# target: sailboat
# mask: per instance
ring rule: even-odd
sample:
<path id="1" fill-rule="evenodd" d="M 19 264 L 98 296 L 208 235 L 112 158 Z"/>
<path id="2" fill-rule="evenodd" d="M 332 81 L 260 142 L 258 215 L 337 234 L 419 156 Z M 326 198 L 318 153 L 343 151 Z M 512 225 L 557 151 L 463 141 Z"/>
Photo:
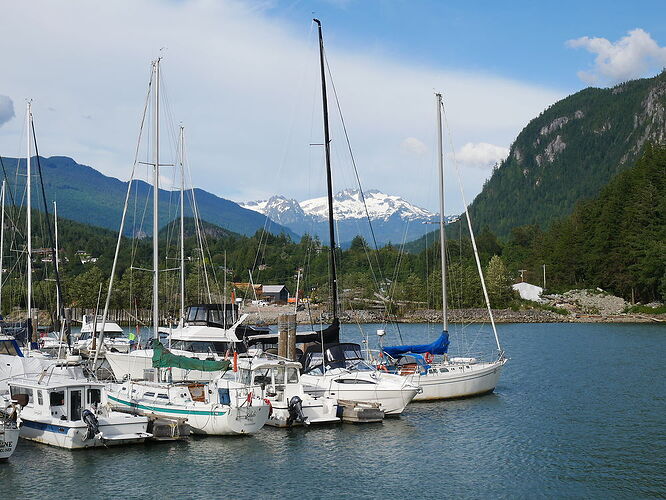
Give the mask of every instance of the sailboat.
<path id="1" fill-rule="evenodd" d="M 252 387 L 232 380 L 223 379 L 224 373 L 229 366 L 229 362 L 199 360 L 172 354 L 159 341 L 159 237 L 158 208 L 159 180 L 160 64 L 160 57 L 152 64 L 151 83 L 154 117 L 153 170 L 153 315 L 152 368 L 141 376 L 151 375 L 153 380 L 126 380 L 123 384 L 109 384 L 109 398 L 116 403 L 143 415 L 186 418 L 189 426 L 194 433 L 220 435 L 249 434 L 259 431 L 269 418 L 269 405 L 261 398 L 254 395 Z M 175 369 L 217 373 L 215 379 L 206 384 L 176 383 L 169 381 L 169 371 Z M 110 282 L 102 323 L 102 331 L 100 335 L 101 346 L 112 284 Z M 118 251 L 117 246 L 114 264 L 114 274 Z"/>
<path id="2" fill-rule="evenodd" d="M 441 335 L 430 344 L 388 346 L 382 347 L 383 360 L 379 366 L 386 370 L 403 376 L 423 390 L 413 399 L 418 400 L 433 400 L 469 397 L 489 393 L 495 389 L 502 369 L 507 360 L 501 347 L 485 284 L 469 215 L 466 208 L 466 214 L 474 252 L 497 349 L 497 357 L 489 361 L 480 361 L 474 357 L 448 357 L 449 333 L 447 306 L 447 277 L 444 191 L 444 176 L 442 146 L 442 94 L 435 94 L 437 107 L 438 159 L 440 205 L 440 239 L 442 282 L 443 319 Z"/>
<path id="3" fill-rule="evenodd" d="M 362 403 L 377 403 L 385 415 L 399 415 L 420 389 L 409 381 L 397 375 L 380 372 L 362 359 L 360 345 L 351 343 L 327 342 L 320 337 L 320 343 L 310 347 L 306 352 L 301 381 L 310 387 L 311 392 L 343 400 Z M 330 135 L 329 130 L 327 92 L 323 38 L 321 22 L 317 19 L 313 20 L 318 25 L 320 68 L 321 78 L 324 139 L 328 203 L 330 280 L 331 307 L 333 315 L 333 323 L 327 328 L 339 333 L 339 304 L 337 287 L 336 250 L 333 209 L 333 192 L 330 153 Z"/>

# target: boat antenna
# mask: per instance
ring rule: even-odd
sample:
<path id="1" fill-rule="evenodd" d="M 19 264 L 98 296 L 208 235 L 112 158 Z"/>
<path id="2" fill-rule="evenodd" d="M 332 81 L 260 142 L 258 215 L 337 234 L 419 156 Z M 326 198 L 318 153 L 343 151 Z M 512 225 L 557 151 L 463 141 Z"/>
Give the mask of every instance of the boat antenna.
<path id="1" fill-rule="evenodd" d="M 320 20 L 316 19 L 312 19 L 318 26 L 322 95 L 323 119 L 324 141 L 327 181 L 328 215 L 330 247 L 329 251 L 330 265 L 330 271 L 331 307 L 334 321 L 338 319 L 338 306 L 337 279 L 335 255 L 336 246 L 335 241 L 333 206 L 333 195 L 332 178 L 330 156 L 330 138 L 328 118 L 327 90 L 325 72 L 325 63 L 323 39 L 322 28 Z"/>
<path id="2" fill-rule="evenodd" d="M 436 93 L 437 121 L 437 155 L 439 179 L 439 192 L 440 214 L 439 220 L 440 232 L 441 275 L 442 293 L 442 315 L 443 331 L 447 333 L 448 329 L 447 287 L 446 248 L 445 219 L 445 202 L 444 179 L 442 123 L 442 93 Z"/>

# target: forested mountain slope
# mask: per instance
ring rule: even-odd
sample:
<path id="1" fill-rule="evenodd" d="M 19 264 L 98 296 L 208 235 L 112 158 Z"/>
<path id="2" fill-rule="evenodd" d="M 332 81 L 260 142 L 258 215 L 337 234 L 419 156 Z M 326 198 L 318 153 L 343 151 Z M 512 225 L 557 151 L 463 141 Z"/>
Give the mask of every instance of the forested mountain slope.
<path id="1" fill-rule="evenodd" d="M 470 207 L 473 222 L 476 228 L 488 227 L 499 237 L 506 238 L 513 227 L 534 223 L 546 228 L 554 221 L 571 213 L 577 202 L 597 196 L 601 190 L 616 174 L 632 167 L 647 141 L 658 145 L 666 143 L 666 71 L 653 78 L 630 81 L 609 89 L 587 88 L 554 104 L 529 123 L 518 136 L 511 148 L 509 156 L 494 172 Z"/>

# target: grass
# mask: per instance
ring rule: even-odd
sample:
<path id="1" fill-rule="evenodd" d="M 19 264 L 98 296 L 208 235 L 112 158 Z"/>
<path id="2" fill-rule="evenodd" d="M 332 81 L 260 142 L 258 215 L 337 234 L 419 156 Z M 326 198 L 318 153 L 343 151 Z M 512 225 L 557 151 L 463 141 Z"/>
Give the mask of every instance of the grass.
<path id="1" fill-rule="evenodd" d="M 631 313 L 656 314 L 666 314 L 666 304 L 658 307 L 651 307 L 643 305 L 635 305 L 627 308 L 624 312 Z"/>

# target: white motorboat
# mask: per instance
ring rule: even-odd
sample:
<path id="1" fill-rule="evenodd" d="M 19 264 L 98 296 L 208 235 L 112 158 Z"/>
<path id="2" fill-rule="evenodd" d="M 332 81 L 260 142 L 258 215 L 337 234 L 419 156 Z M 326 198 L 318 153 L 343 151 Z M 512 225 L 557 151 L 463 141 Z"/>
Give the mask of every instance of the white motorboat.
<path id="1" fill-rule="evenodd" d="M 125 335 L 123 330 L 117 323 L 107 320 L 105 321 L 102 315 L 83 315 L 82 322 L 81 332 L 77 339 L 74 343 L 73 347 L 83 353 L 89 355 L 94 354 L 93 344 L 97 342 L 95 338 L 103 329 L 104 337 L 100 353 L 114 352 L 127 353 L 130 351 L 133 342 Z"/>
<path id="2" fill-rule="evenodd" d="M 275 358 L 270 358 L 264 355 L 259 357 L 239 359 L 238 366 L 237 379 L 245 384 L 255 386 L 264 399 L 269 403 L 272 410 L 267 425 L 278 427 L 288 427 L 295 425 L 325 424 L 340 422 L 338 415 L 338 404 L 337 399 L 323 395 L 313 395 L 306 392 L 300 380 L 301 363 Z"/>
<path id="3" fill-rule="evenodd" d="M 16 423 L 13 405 L 10 399 L 5 397 L 0 396 L 0 461 L 8 459 L 15 451 L 18 442 L 20 431 Z"/>
<path id="4" fill-rule="evenodd" d="M 449 358 L 448 354 L 449 342 L 447 306 L 447 273 L 444 192 L 444 174 L 442 148 L 442 95 L 436 93 L 438 143 L 438 160 L 440 203 L 440 249 L 442 289 L 442 334 L 433 342 L 428 344 L 382 347 L 382 357 L 376 360 L 382 369 L 402 376 L 422 389 L 414 400 L 431 400 L 469 397 L 488 393 L 494 390 L 498 382 L 502 368 L 507 360 L 501 347 L 490 303 L 468 210 L 465 210 L 466 218 L 480 280 L 497 350 L 489 361 L 478 361 L 477 357 L 471 356 Z M 383 336 L 383 330 L 379 330 L 380 340 Z M 442 356 L 436 362 L 436 356 Z"/>
<path id="5" fill-rule="evenodd" d="M 341 400 L 363 403 L 377 403 L 385 415 L 400 415 L 408 404 L 421 390 L 409 380 L 399 375 L 383 372 L 368 364 L 363 357 L 360 346 L 352 343 L 339 343 L 322 346 L 318 345 L 311 346 L 304 355 L 304 366 L 301 382 L 307 386 L 307 393 L 324 395 Z"/>
<path id="6" fill-rule="evenodd" d="M 108 403 L 104 384 L 87 380 L 44 374 L 38 377 L 13 379 L 9 383 L 12 399 L 18 403 L 20 407 L 17 420 L 22 438 L 68 449 L 99 447 L 124 444 L 139 443 L 152 436 L 147 430 L 148 421 L 146 417 L 113 411 Z"/>

